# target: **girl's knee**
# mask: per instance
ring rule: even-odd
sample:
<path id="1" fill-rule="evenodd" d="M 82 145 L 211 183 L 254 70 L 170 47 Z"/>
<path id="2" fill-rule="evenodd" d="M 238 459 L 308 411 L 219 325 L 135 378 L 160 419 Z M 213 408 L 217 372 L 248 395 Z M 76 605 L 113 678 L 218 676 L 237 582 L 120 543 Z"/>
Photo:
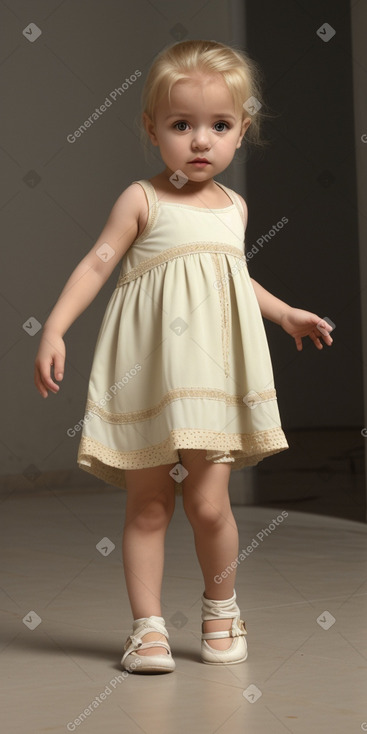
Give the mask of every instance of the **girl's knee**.
<path id="1" fill-rule="evenodd" d="M 183 494 L 183 506 L 190 523 L 194 526 L 209 530 L 215 530 L 228 520 L 228 512 L 232 512 L 231 511 L 228 495 L 225 491 L 222 500 L 214 504 L 209 498 L 200 495 L 200 490 L 194 494 Z"/>
<path id="2" fill-rule="evenodd" d="M 126 523 L 132 522 L 142 529 L 147 530 L 160 529 L 168 525 L 175 508 L 175 498 L 174 481 L 169 474 L 172 464 L 138 470 L 126 470 L 126 486 L 128 494 L 126 508 Z"/>
<path id="3" fill-rule="evenodd" d="M 153 497 L 149 496 L 130 497 L 126 509 L 126 523 L 133 522 L 136 527 L 147 532 L 151 532 L 166 528 L 170 521 L 174 511 L 175 505 L 175 498 L 174 493 L 162 492 L 157 494 Z"/>
<path id="4" fill-rule="evenodd" d="M 229 464 L 216 464 L 206 460 L 206 451 L 187 451 L 184 456 L 183 463 L 188 473 L 183 482 L 183 506 L 190 523 L 213 528 L 226 521 L 231 511 L 228 488 L 229 484 L 230 468 Z"/>

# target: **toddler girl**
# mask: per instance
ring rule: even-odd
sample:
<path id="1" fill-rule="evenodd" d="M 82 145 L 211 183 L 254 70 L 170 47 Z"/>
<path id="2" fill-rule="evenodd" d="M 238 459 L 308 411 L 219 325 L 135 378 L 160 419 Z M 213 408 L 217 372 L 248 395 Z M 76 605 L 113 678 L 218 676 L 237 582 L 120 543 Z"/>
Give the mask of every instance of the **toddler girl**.
<path id="1" fill-rule="evenodd" d="M 93 300 L 121 259 L 121 270 L 100 327 L 90 375 L 87 402 L 77 460 L 81 468 L 128 491 L 122 548 L 124 571 L 133 618 L 132 633 L 125 642 L 121 666 L 135 672 L 167 672 L 175 670 L 160 602 L 164 560 L 164 539 L 179 493 L 194 534 L 195 546 L 205 585 L 202 601 L 201 660 L 216 665 L 239 663 L 247 659 L 246 628 L 236 601 L 235 572 L 223 574 L 239 554 L 238 532 L 228 495 L 230 473 L 289 448 L 280 421 L 270 356 L 262 316 L 280 325 L 295 341 L 297 349 L 302 351 L 302 337 L 309 336 L 319 350 L 332 343 L 329 325 L 316 314 L 286 305 L 250 277 L 244 252 L 247 207 L 243 197 L 215 179 L 229 166 L 247 131 L 252 140 L 259 143 L 260 97 L 258 66 L 241 51 L 213 41 L 192 40 L 178 43 L 160 52 L 150 69 L 143 92 L 142 136 L 158 148 L 165 168 L 153 178 L 134 181 L 120 194 L 96 243 L 73 272 L 45 324 L 35 364 L 35 384 L 42 396 L 58 392 L 65 365 L 64 333 Z"/>

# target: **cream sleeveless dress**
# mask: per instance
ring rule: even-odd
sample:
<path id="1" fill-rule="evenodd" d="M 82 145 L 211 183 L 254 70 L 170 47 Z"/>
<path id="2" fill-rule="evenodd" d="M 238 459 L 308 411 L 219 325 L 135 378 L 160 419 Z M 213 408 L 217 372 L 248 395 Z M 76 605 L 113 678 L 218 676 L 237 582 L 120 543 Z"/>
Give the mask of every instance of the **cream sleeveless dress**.
<path id="1" fill-rule="evenodd" d="M 98 335 L 90 374 L 86 406 L 77 458 L 78 466 L 108 483 L 126 489 L 125 470 L 175 464 L 173 468 L 167 467 L 175 483 L 175 494 L 180 496 L 185 472 L 181 461 L 180 448 L 205 449 L 207 461 L 230 462 L 234 471 L 257 463 L 266 457 L 289 448 L 280 420 L 269 350 L 260 308 L 251 282 L 244 253 L 244 216 L 242 204 L 234 191 L 215 181 L 227 194 L 233 204 L 218 210 L 159 200 L 152 184 L 144 179 L 136 182 L 143 187 L 150 208 L 146 228 L 134 241 L 123 257 L 120 275 L 105 312 Z"/>

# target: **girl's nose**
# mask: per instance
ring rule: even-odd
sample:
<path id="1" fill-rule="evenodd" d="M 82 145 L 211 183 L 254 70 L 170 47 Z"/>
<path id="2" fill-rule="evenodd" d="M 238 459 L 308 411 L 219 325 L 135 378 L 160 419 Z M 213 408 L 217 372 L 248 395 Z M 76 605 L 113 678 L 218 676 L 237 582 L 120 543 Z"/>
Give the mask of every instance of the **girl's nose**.
<path id="1" fill-rule="evenodd" d="M 192 140 L 192 145 L 195 146 L 195 145 L 201 147 L 208 147 L 209 145 L 209 135 L 207 130 L 205 129 L 202 129 L 195 131 Z"/>

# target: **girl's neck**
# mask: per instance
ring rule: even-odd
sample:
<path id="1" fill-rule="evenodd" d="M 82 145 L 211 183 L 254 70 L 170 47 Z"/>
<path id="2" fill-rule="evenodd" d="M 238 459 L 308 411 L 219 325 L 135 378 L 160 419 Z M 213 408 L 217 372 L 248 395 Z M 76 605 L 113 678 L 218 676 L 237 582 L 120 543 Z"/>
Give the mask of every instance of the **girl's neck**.
<path id="1" fill-rule="evenodd" d="M 181 199 L 187 197 L 187 198 L 204 195 L 204 194 L 208 196 L 218 194 L 218 187 L 215 183 L 213 177 L 204 181 L 192 181 L 188 180 L 182 187 L 177 187 L 177 193 Z M 151 179 L 153 185 L 158 186 L 163 191 L 170 193 L 176 193 L 176 188 L 170 179 L 173 174 L 173 172 L 165 170 Z"/>
<path id="2" fill-rule="evenodd" d="M 233 203 L 228 194 L 212 179 L 200 183 L 200 188 L 195 184 L 198 182 L 188 182 L 180 188 L 176 189 L 164 172 L 150 179 L 150 182 L 153 186 L 159 199 L 163 201 L 183 203 L 189 204 L 198 207 L 206 207 L 216 209 L 227 208 Z M 189 188 L 189 183 L 194 183 L 194 188 Z"/>

